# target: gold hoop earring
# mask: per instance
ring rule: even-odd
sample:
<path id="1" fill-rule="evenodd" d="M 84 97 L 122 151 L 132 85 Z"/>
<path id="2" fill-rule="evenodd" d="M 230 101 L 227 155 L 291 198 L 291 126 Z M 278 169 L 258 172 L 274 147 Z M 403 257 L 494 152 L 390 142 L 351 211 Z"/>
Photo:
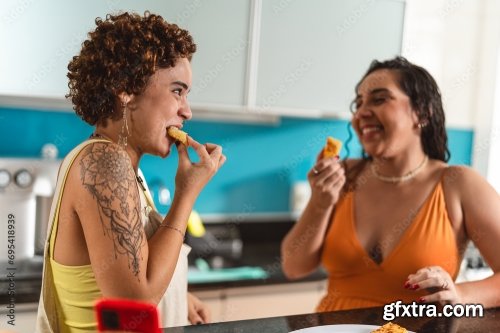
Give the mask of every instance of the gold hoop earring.
<path id="1" fill-rule="evenodd" d="M 123 118 L 121 131 L 119 135 L 118 142 L 118 144 L 123 146 L 126 147 L 127 145 L 127 141 L 129 133 L 129 131 L 127 119 L 127 104 L 126 102 L 122 102 L 122 104 L 121 104 L 123 112 L 122 111 Z"/>

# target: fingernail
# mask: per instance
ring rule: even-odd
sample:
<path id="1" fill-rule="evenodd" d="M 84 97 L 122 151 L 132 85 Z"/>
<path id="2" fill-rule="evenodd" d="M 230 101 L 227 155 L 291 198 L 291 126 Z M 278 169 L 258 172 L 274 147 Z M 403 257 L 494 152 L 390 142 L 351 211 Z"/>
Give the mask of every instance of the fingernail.
<path id="1" fill-rule="evenodd" d="M 421 303 L 425 302 L 425 299 L 422 297 L 420 297 L 417 302 Z"/>
<path id="2" fill-rule="evenodd" d="M 418 284 L 413 284 L 411 287 L 412 290 L 416 290 L 420 288 Z"/>
<path id="3" fill-rule="evenodd" d="M 336 161 L 340 160 L 340 156 L 338 155 L 336 155 L 335 158 Z"/>
<path id="4" fill-rule="evenodd" d="M 411 285 L 409 281 L 406 281 L 404 284 L 404 288 L 408 289 L 408 287 L 409 289 Z"/>

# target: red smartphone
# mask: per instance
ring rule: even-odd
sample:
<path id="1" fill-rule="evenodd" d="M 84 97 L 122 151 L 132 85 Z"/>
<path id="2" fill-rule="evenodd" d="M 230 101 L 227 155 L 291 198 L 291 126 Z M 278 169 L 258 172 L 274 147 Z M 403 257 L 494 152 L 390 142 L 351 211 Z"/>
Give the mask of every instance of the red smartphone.
<path id="1" fill-rule="evenodd" d="M 112 331 L 125 332 L 152 333 L 161 333 L 157 308 L 152 304 L 143 302 L 121 299 L 100 299 L 95 305 L 98 327 L 98 332 L 114 332 Z"/>

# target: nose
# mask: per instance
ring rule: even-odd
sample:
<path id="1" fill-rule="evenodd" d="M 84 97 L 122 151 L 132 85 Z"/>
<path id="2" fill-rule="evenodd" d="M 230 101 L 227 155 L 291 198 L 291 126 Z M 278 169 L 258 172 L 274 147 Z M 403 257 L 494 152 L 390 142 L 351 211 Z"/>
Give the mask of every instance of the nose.
<path id="1" fill-rule="evenodd" d="M 364 106 L 362 106 L 358 108 L 353 110 L 352 113 L 353 118 L 358 119 L 370 117 L 374 115 L 374 112 L 368 108 Z"/>
<path id="2" fill-rule="evenodd" d="M 192 112 L 188 101 L 187 100 L 186 96 L 183 100 L 183 102 L 180 107 L 178 113 L 184 120 L 190 120 L 192 117 Z"/>

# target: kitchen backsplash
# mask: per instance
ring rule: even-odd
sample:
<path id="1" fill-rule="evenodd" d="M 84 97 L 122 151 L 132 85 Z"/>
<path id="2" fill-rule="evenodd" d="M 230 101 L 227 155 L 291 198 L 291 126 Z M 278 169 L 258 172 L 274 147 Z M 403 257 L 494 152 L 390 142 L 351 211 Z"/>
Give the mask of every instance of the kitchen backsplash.
<path id="1" fill-rule="evenodd" d="M 279 124 L 264 124 L 228 123 L 192 120 L 186 123 L 185 128 L 193 138 L 202 143 L 211 142 L 222 145 L 228 161 L 200 195 L 195 207 L 201 214 L 222 213 L 242 213 L 287 212 L 291 211 L 290 200 L 290 192 L 294 183 L 306 180 L 306 174 L 314 162 L 317 154 L 323 146 L 327 135 L 335 136 L 345 142 L 349 138 L 348 122 L 344 120 L 282 118 Z M 39 157 L 42 146 L 46 143 L 53 143 L 58 149 L 61 158 L 75 146 L 90 135 L 93 129 L 72 113 L 17 109 L 0 107 L 0 157 Z M 174 180 L 177 163 L 177 155 L 174 148 L 173 154 L 165 160 L 152 156 L 145 156 L 141 162 L 141 167 L 154 195 L 164 186 L 173 194 Z M 451 163 L 470 165 L 473 140 L 473 130 L 448 129 Z M 348 145 L 351 157 L 360 156 L 360 146 L 354 136 Z M 164 213 L 168 209 L 168 205 L 158 205 L 159 210 Z M 343 148 L 342 157 L 346 157 L 347 150 Z"/>

